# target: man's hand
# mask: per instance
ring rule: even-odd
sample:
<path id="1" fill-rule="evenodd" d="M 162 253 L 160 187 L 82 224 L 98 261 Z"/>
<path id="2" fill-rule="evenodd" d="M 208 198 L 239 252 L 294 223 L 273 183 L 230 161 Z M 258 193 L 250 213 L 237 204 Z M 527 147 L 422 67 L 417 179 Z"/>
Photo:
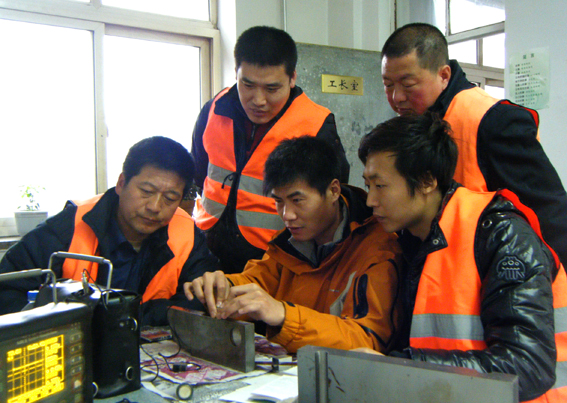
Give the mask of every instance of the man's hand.
<path id="1" fill-rule="evenodd" d="M 216 271 L 214 272 L 207 272 L 202 276 L 193 280 L 192 282 L 186 282 L 183 286 L 186 297 L 190 300 L 193 300 L 196 296 L 202 304 L 206 306 L 211 317 L 215 318 L 220 317 L 217 314 L 219 306 L 220 308 L 228 298 L 231 287 L 223 271 Z"/>
<path id="2" fill-rule="evenodd" d="M 360 347 L 350 350 L 351 351 L 360 352 L 370 354 L 381 355 L 383 356 L 384 354 L 375 350 L 365 347 Z"/>
<path id="3" fill-rule="evenodd" d="M 230 288 L 229 296 L 222 306 L 219 310 L 219 318 L 227 318 L 231 316 L 247 315 L 255 320 L 260 320 L 271 326 L 281 326 L 285 319 L 285 307 L 283 302 L 277 300 L 272 297 L 264 290 L 256 284 L 248 284 L 244 285 L 236 286 Z"/>

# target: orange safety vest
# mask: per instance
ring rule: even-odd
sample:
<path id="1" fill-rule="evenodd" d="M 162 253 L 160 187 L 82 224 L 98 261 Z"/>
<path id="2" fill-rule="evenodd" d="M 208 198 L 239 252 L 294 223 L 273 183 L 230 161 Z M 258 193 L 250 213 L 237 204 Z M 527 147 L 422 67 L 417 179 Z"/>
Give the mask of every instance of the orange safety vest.
<path id="1" fill-rule="evenodd" d="M 487 184 L 478 164 L 477 151 L 477 139 L 479 124 L 489 109 L 499 102 L 501 103 L 512 104 L 511 102 L 506 100 L 500 101 L 492 97 L 478 87 L 460 91 L 452 100 L 445 114 L 444 119 L 450 123 L 453 132 L 452 136 L 458 147 L 458 159 L 454 177 L 455 181 L 472 190 L 485 192 L 488 191 Z M 539 118 L 536 111 L 516 105 L 530 111 L 537 126 L 539 123 Z"/>
<path id="2" fill-rule="evenodd" d="M 294 100 L 287 110 L 266 134 L 244 167 L 239 180 L 237 193 L 236 220 L 240 231 L 246 240 L 255 247 L 266 250 L 268 242 L 277 231 L 283 229 L 284 225 L 277 213 L 273 199 L 263 195 L 263 169 L 267 157 L 282 140 L 307 135 L 316 136 L 330 112 L 328 109 L 316 104 L 303 93 Z M 203 144 L 209 158 L 208 172 L 203 187 L 202 199 L 196 201 L 195 222 L 201 230 L 210 230 L 218 221 L 227 205 L 234 174 L 237 170 L 235 157 L 233 125 L 233 119 L 214 114 L 216 101 L 229 90 L 225 89 L 215 99 L 210 109 L 207 126 L 203 135 Z"/>
<path id="3" fill-rule="evenodd" d="M 413 314 L 410 336 L 410 346 L 417 348 L 456 350 L 482 350 L 487 348 L 484 338 L 484 330 L 480 319 L 481 303 L 481 281 L 474 256 L 474 240 L 476 231 L 470 229 L 476 227 L 482 213 L 495 196 L 496 192 L 475 192 L 460 186 L 447 204 L 439 223 L 448 243 L 447 247 L 429 254 L 424 265 L 418 288 Z M 554 302 L 555 334 L 557 354 L 556 374 L 557 378 L 556 384 L 545 394 L 533 401 L 540 402 L 567 402 L 567 278 L 566 273 L 556 254 L 552 251 L 559 269 L 557 276 L 552 285 Z M 520 203 L 518 197 L 507 189 L 497 192 L 509 200 L 524 213 L 532 227 L 541 238 L 539 223 L 534 212 Z"/>
<path id="4" fill-rule="evenodd" d="M 175 256 L 162 267 L 149 283 L 142 297 L 142 303 L 154 299 L 170 299 L 177 291 L 179 275 L 193 247 L 194 241 L 194 223 L 191 217 L 179 207 L 168 225 L 168 245 Z M 88 200 L 80 202 L 73 202 L 77 207 L 74 234 L 68 252 L 97 256 L 98 240 L 92 228 L 81 218 L 92 209 L 102 196 L 102 194 Z M 63 266 L 63 277 L 81 281 L 83 269 L 89 272 L 91 279 L 97 279 L 98 264 L 74 259 L 65 259 Z"/>

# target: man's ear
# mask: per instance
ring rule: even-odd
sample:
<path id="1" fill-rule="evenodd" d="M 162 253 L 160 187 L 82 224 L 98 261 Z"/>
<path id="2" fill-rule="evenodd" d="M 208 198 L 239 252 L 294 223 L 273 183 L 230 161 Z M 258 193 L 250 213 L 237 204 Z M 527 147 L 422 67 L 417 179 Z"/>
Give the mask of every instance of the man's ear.
<path id="1" fill-rule="evenodd" d="M 327 195 L 331 198 L 333 202 L 339 199 L 339 198 L 341 194 L 341 189 L 340 182 L 339 180 L 335 178 L 329 185 L 327 189 Z"/>
<path id="2" fill-rule="evenodd" d="M 440 68 L 439 73 L 438 73 L 441 79 L 442 85 L 443 90 L 447 87 L 451 77 L 451 69 L 449 65 L 445 65 Z"/>
<path id="3" fill-rule="evenodd" d="M 438 189 L 438 185 L 437 178 L 433 177 L 433 176 L 429 171 L 423 178 L 421 182 L 420 190 L 424 195 L 427 194 L 431 193 L 436 190 Z"/>
<path id="4" fill-rule="evenodd" d="M 290 79 L 290 88 L 294 88 L 295 86 L 297 76 L 297 72 L 294 70 L 293 74 Z"/>
<path id="5" fill-rule="evenodd" d="M 120 196 L 121 193 L 126 184 L 125 181 L 126 183 L 125 177 L 123 173 L 122 172 L 119 176 L 115 189 L 116 193 Z"/>

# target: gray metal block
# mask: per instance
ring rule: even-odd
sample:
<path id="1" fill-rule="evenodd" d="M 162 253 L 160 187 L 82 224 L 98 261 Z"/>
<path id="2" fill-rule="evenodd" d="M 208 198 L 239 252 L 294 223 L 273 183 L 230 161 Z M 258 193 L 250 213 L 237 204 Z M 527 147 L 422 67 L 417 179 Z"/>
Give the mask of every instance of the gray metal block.
<path id="1" fill-rule="evenodd" d="M 497 373 L 483 374 L 471 369 L 438 365 L 397 358 L 310 346 L 306 346 L 298 350 L 299 403 L 328 403 L 351 402 L 394 403 L 403 402 L 426 403 L 518 403 L 519 390 L 517 376 Z"/>
<path id="2" fill-rule="evenodd" d="M 174 307 L 168 311 L 168 320 L 174 337 L 181 346 L 193 356 L 242 372 L 249 372 L 255 369 L 255 365 L 254 325 L 250 323 L 228 319 L 224 320 L 216 319 L 206 316 L 203 312 L 187 310 Z"/>

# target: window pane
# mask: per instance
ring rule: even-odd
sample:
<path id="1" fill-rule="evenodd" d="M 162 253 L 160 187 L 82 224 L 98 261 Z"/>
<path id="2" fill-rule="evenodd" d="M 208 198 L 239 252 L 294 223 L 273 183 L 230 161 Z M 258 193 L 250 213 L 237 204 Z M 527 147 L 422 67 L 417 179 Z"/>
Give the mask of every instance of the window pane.
<path id="1" fill-rule="evenodd" d="M 449 59 L 455 59 L 461 63 L 477 64 L 477 40 L 470 40 L 472 41 L 467 41 L 449 45 Z"/>
<path id="2" fill-rule="evenodd" d="M 141 11 L 183 18 L 208 21 L 210 19 L 209 14 L 209 0 L 126 0 L 102 0 L 103 5 L 111 6 L 126 9 Z"/>
<path id="3" fill-rule="evenodd" d="M 505 99 L 505 90 L 503 89 L 505 88 L 487 85 L 485 87 L 485 91 L 493 97 L 499 99 Z"/>
<path id="4" fill-rule="evenodd" d="M 449 0 L 450 24 L 450 33 L 453 34 L 464 31 L 500 22 L 505 21 L 505 17 L 504 0 Z"/>
<path id="5" fill-rule="evenodd" d="M 501 34 L 495 35 L 483 38 L 483 65 L 493 67 L 505 69 L 505 34 L 503 33 Z"/>
<path id="6" fill-rule="evenodd" d="M 36 185 L 47 189 L 39 200 L 42 209 L 54 214 L 61 210 L 66 199 L 82 199 L 93 196 L 95 189 L 93 61 L 92 33 L 88 31 L 4 20 L 0 20 L 0 56 L 3 61 L 0 65 L 0 98 L 2 145 L 0 149 L 0 170 L 2 174 L 2 196 L 0 200 L 0 217 L 12 217 L 15 209 L 22 204 L 19 195 L 19 186 L 24 185 Z"/>
<path id="7" fill-rule="evenodd" d="M 173 138 L 190 150 L 193 126 L 200 109 L 200 64 L 199 49 L 195 47 L 110 36 L 106 36 L 104 44 L 105 115 L 108 129 L 107 148 L 108 187 L 114 186 L 122 169 L 122 164 L 129 148 L 138 141 L 144 138 L 157 135 Z"/>

